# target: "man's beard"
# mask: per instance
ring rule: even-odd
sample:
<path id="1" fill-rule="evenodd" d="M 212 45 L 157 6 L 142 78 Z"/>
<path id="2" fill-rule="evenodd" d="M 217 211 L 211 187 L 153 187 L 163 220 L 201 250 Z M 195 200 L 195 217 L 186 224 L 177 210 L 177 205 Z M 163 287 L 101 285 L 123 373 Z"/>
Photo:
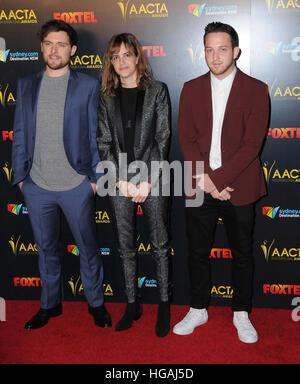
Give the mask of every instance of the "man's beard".
<path id="1" fill-rule="evenodd" d="M 67 61 L 61 61 L 63 60 L 56 61 L 52 61 L 49 59 L 45 61 L 46 65 L 52 70 L 58 70 L 65 67 L 69 65 L 69 60 Z"/>

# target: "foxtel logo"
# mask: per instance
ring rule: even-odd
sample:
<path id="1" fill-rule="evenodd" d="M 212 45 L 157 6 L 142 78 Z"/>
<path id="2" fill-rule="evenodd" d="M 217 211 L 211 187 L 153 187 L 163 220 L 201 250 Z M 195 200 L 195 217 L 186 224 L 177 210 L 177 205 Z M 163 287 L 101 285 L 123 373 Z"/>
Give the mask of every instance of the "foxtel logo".
<path id="1" fill-rule="evenodd" d="M 269 294 L 289 295 L 300 295 L 300 285 L 280 284 L 264 284 L 263 287 L 263 293 L 266 294 L 271 293 Z"/>
<path id="2" fill-rule="evenodd" d="M 58 12 L 54 12 L 53 17 L 55 19 L 64 21 L 68 23 L 97 23 L 99 19 L 96 19 L 93 11 L 89 11 L 85 12 L 79 11 L 81 12 L 61 12 L 63 13 Z"/>
<path id="3" fill-rule="evenodd" d="M 165 57 L 166 55 L 166 53 L 164 51 L 164 47 L 161 45 L 157 46 L 143 46 L 142 48 L 146 57 Z"/>
<path id="4" fill-rule="evenodd" d="M 13 141 L 13 132 L 12 130 L 8 131 L 9 130 L 3 130 L 2 133 L 2 137 L 3 141 L 7 141 L 8 140 Z"/>
<path id="5" fill-rule="evenodd" d="M 14 277 L 13 279 L 15 288 L 16 287 L 18 286 L 25 287 L 40 287 L 42 286 L 42 282 L 40 277 Z"/>
<path id="6" fill-rule="evenodd" d="M 213 248 L 212 250 L 211 248 L 210 258 L 221 259 L 219 258 L 226 259 L 232 259 L 232 253 L 230 249 L 222 248 Z"/>
<path id="7" fill-rule="evenodd" d="M 300 138 L 300 127 L 288 127 L 286 128 L 269 128 L 268 131 L 267 136 L 271 136 L 274 139 L 291 139 Z"/>

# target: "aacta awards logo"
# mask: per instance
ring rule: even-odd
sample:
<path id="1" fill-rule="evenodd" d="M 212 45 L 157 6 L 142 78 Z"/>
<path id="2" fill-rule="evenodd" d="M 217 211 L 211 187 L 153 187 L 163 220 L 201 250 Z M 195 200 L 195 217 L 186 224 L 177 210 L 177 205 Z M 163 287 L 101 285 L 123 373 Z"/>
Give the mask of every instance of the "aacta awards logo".
<path id="1" fill-rule="evenodd" d="M 10 88 L 9 84 L 0 84 L 0 103 L 2 107 L 9 106 L 14 106 L 16 103 L 16 99 L 13 93 L 10 89 Z"/>
<path id="2" fill-rule="evenodd" d="M 271 180 L 273 182 L 295 183 L 299 183 L 300 181 L 300 169 L 298 168 L 291 168 L 287 169 L 287 168 L 282 169 L 278 168 L 274 168 L 276 163 L 276 159 L 272 162 L 266 161 L 265 160 L 262 168 L 264 173 L 267 184 L 269 184 Z"/>
<path id="3" fill-rule="evenodd" d="M 279 248 L 275 246 L 275 239 L 273 239 L 270 243 L 268 240 L 264 240 L 261 246 L 265 259 L 268 263 L 269 260 L 286 261 L 300 261 L 300 248 L 298 247 L 293 247 L 289 248 L 287 247 Z"/>
<path id="4" fill-rule="evenodd" d="M 9 163 L 7 162 L 5 162 L 4 167 L 3 165 L 2 169 L 4 172 L 6 176 L 7 181 L 10 183 L 11 183 L 12 179 L 12 168 L 9 167 Z"/>
<path id="5" fill-rule="evenodd" d="M 84 289 L 82 284 L 80 274 L 77 278 L 73 276 L 68 280 L 68 283 L 71 289 L 73 296 L 75 297 L 84 295 Z M 113 290 L 110 284 L 106 283 L 105 283 L 102 285 L 103 293 L 105 296 L 113 296 Z"/>
<path id="6" fill-rule="evenodd" d="M 266 82 L 269 86 L 269 91 L 271 99 L 275 101 L 295 101 L 300 100 L 300 88 L 299 84 L 294 83 L 294 84 L 285 85 L 279 84 L 277 82 L 277 78 L 275 78 L 272 83 Z"/>
<path id="7" fill-rule="evenodd" d="M 107 211 L 96 211 L 95 214 L 95 221 L 98 225 L 100 223 L 104 224 L 108 224 L 110 223 L 110 219 L 108 214 Z"/>
<path id="8" fill-rule="evenodd" d="M 283 10 L 296 11 L 296 10 L 300 11 L 300 1 L 298 0 L 265 0 L 269 12 L 271 13 L 274 11 L 285 11 Z"/>
<path id="9" fill-rule="evenodd" d="M 203 43 L 201 42 L 194 44 L 191 42 L 187 50 L 188 53 L 192 64 L 199 64 L 204 60 L 205 56 L 203 45 Z"/>
<path id="10" fill-rule="evenodd" d="M 225 285 L 221 285 L 219 286 L 213 286 L 211 290 L 211 296 L 217 298 L 227 299 L 231 299 L 233 296 L 233 289 L 231 286 Z"/>
<path id="11" fill-rule="evenodd" d="M 71 58 L 70 63 L 72 69 L 102 69 L 103 65 L 103 64 L 99 55 L 97 54 L 84 54 L 82 55 L 76 55 L 75 57 Z"/>
<path id="12" fill-rule="evenodd" d="M 123 0 L 121 1 L 117 1 L 117 5 L 118 5 L 121 11 L 123 20 L 126 21 L 128 17 L 131 18 L 150 17 L 154 17 L 158 18 L 159 17 L 163 18 L 164 17 L 168 17 L 168 10 L 165 2 L 155 2 L 146 1 L 148 2 L 142 1 Z"/>
<path id="13" fill-rule="evenodd" d="M 29 242 L 25 243 L 20 241 L 21 240 L 21 236 L 20 234 L 17 238 L 13 235 L 12 235 L 9 241 L 8 241 L 14 255 L 14 256 L 31 255 L 37 255 L 38 253 L 36 246 L 36 244 Z"/>
<path id="14" fill-rule="evenodd" d="M 21 24 L 28 23 L 38 23 L 37 18 L 34 10 L 32 9 L 24 9 L 10 10 L 6 11 L 2 9 L 0 13 L 0 23 L 6 24 L 10 24 L 23 23 Z"/>

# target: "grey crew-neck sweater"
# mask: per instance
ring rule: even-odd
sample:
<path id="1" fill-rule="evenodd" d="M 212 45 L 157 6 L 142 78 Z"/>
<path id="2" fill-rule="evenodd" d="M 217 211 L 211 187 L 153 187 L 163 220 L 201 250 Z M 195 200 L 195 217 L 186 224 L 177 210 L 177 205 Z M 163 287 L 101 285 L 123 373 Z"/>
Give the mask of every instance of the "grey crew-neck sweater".
<path id="1" fill-rule="evenodd" d="M 30 172 L 31 179 L 40 187 L 52 191 L 65 191 L 76 187 L 84 180 L 85 176 L 77 173 L 71 166 L 67 158 L 64 147 L 63 138 L 64 110 L 68 83 L 70 73 L 69 72 L 59 77 L 51 77 L 44 73 L 38 98 L 36 125 L 36 135 L 33 162 Z"/>

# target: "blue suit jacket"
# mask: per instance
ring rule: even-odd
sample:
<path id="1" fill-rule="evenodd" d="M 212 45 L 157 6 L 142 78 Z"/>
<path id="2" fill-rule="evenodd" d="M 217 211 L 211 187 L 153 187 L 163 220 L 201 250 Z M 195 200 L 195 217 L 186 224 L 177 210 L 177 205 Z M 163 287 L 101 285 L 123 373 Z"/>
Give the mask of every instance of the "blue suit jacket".
<path id="1" fill-rule="evenodd" d="M 70 70 L 70 76 L 68 84 L 64 114 L 64 121 L 63 134 L 64 146 L 67 158 L 71 166 L 80 174 L 85 175 L 89 178 L 91 182 L 96 182 L 100 175 L 96 179 L 96 169 L 97 165 L 100 160 L 97 148 L 96 137 L 97 127 L 98 121 L 97 116 L 100 84 L 98 80 L 88 75 Z M 13 135 L 12 158 L 12 184 L 15 185 L 25 179 L 29 172 L 32 165 L 35 142 L 36 130 L 36 121 L 38 98 L 41 82 L 45 70 L 19 79 L 17 91 L 17 104 L 15 112 Z"/>

